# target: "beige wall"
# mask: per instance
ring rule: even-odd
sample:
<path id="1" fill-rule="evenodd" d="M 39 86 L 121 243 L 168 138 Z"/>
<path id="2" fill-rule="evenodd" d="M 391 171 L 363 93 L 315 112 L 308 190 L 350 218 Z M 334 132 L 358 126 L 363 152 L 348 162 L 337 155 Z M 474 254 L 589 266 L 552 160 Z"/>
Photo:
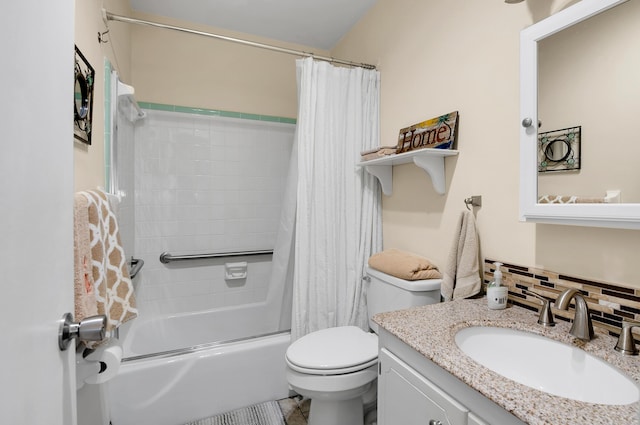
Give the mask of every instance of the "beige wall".
<path id="1" fill-rule="evenodd" d="M 400 128 L 456 110 L 460 112 L 458 142 L 459 155 L 446 160 L 447 193 L 443 196 L 436 194 L 427 175 L 414 165 L 395 166 L 393 172 L 393 195 L 383 199 L 384 246 L 409 250 L 428 256 L 442 267 L 446 265 L 459 215 L 464 208 L 463 199 L 472 195 L 482 195 L 484 205 L 476 211 L 483 256 L 522 265 L 543 267 L 558 272 L 608 281 L 640 288 L 640 280 L 636 266 L 640 243 L 640 232 L 634 231 L 523 223 L 518 221 L 519 174 L 519 31 L 568 3 L 531 1 L 510 6 L 499 0 L 478 2 L 462 0 L 380 0 L 366 17 L 346 36 L 332 53 L 336 56 L 376 64 L 381 73 L 381 144 L 394 144 Z"/>
<path id="2" fill-rule="evenodd" d="M 296 56 L 246 46 L 221 40 L 145 26 L 132 26 L 132 56 L 133 82 L 138 100 L 148 102 L 295 118 L 297 114 L 297 97 L 295 64 Z M 137 14 L 138 18 L 268 44 L 296 50 L 311 51 L 306 47 L 283 43 L 222 30 L 149 15 Z M 313 51 L 317 54 L 328 54 L 324 51 Z M 113 25 L 127 25 L 120 22 Z"/>
<path id="3" fill-rule="evenodd" d="M 104 177 L 104 66 L 106 57 L 112 64 L 113 68 L 117 69 L 123 80 L 127 81 L 130 77 L 130 36 L 128 27 L 110 31 L 106 36 L 107 43 L 99 43 L 97 33 L 107 31 L 102 18 L 102 7 L 112 12 L 125 14 L 129 12 L 128 0 L 82 0 L 76 1 L 75 8 L 76 12 L 75 27 L 75 43 L 95 70 L 95 81 L 92 118 L 93 124 L 92 142 L 90 146 L 74 140 L 74 160 L 75 186 L 76 190 L 94 189 L 105 186 Z"/>
<path id="4" fill-rule="evenodd" d="M 377 64 L 382 75 L 381 114 L 382 144 L 395 143 L 399 128 L 458 109 L 459 113 L 458 157 L 447 159 L 447 195 L 436 195 L 427 174 L 412 164 L 394 167 L 394 193 L 383 200 L 384 241 L 386 247 L 398 247 L 427 255 L 444 268 L 460 212 L 464 209 L 463 199 L 472 195 L 483 195 L 483 205 L 476 213 L 484 256 L 575 275 L 604 280 L 640 288 L 634 262 L 640 249 L 640 232 L 633 231 L 522 223 L 518 221 L 519 30 L 563 7 L 567 2 L 529 2 L 510 6 L 501 1 L 473 2 L 462 0 L 381 0 L 331 53 L 350 60 Z M 142 101 L 290 117 L 296 117 L 295 57 L 169 31 L 111 22 L 111 32 L 119 37 L 116 46 L 118 68 L 125 81 L 135 86 L 137 99 Z M 97 45 L 97 30 L 104 30 L 98 0 L 77 1 L 76 41 L 96 69 L 98 87 L 103 83 L 103 55 L 111 58 L 110 45 Z M 103 185 L 103 101 L 100 88 L 94 101 L 95 135 L 91 148 L 76 147 L 76 186 L 80 189 Z M 105 1 L 107 10 L 127 14 L 124 0 Z M 241 35 L 190 25 L 194 28 L 247 38 Z M 131 44 L 127 43 L 127 31 L 131 31 Z"/>

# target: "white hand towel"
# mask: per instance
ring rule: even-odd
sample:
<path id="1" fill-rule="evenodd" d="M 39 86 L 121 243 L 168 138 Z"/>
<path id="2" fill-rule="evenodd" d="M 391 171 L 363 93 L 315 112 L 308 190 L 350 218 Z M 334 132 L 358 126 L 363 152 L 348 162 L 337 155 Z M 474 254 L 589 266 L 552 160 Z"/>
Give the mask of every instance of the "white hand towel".
<path id="1" fill-rule="evenodd" d="M 466 298 L 478 294 L 481 288 L 481 283 L 479 261 L 479 247 L 474 215 L 469 211 L 463 211 L 460 217 L 449 256 L 447 266 L 444 272 L 443 281 L 441 291 L 444 301 L 450 301 L 454 299 Z"/>

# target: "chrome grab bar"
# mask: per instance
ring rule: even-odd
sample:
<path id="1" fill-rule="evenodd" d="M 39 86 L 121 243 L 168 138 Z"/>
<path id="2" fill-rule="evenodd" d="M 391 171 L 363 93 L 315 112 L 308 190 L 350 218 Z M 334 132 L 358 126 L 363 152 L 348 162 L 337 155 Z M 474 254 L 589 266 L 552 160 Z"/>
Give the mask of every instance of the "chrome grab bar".
<path id="1" fill-rule="evenodd" d="M 173 255 L 167 252 L 163 252 L 160 256 L 160 263 L 167 264 L 174 261 L 205 259 L 228 257 L 249 256 L 258 255 L 273 254 L 273 250 L 257 250 L 255 251 L 225 252 L 202 254 L 193 254 L 177 255 Z"/>

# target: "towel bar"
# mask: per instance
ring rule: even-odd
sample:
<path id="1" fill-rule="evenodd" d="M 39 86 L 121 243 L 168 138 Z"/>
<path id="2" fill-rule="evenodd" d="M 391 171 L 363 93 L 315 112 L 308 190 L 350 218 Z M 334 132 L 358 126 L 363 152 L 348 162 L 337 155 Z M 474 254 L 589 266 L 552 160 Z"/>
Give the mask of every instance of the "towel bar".
<path id="1" fill-rule="evenodd" d="M 257 250 L 255 251 L 227 252 L 200 254 L 172 255 L 167 252 L 163 252 L 160 256 L 160 263 L 167 264 L 174 261 L 205 259 L 228 257 L 247 256 L 273 254 L 273 250 Z"/>
<path id="2" fill-rule="evenodd" d="M 134 279 L 138 273 L 142 268 L 144 265 L 144 261 L 141 259 L 136 259 L 132 257 L 130 261 L 130 279 Z"/>

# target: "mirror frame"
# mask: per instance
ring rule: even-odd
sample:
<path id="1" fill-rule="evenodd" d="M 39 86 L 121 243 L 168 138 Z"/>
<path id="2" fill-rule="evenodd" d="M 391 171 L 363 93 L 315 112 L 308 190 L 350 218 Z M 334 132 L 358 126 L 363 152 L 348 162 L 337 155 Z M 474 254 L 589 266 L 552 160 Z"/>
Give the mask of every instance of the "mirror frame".
<path id="1" fill-rule="evenodd" d="M 74 86 L 74 138 L 91 146 L 92 128 L 93 101 L 95 77 L 95 71 L 77 46 L 75 46 Z M 76 97 L 75 87 L 80 85 L 80 105 L 78 105 L 78 100 Z"/>
<path id="2" fill-rule="evenodd" d="M 538 144 L 537 127 L 530 123 L 538 123 L 538 69 L 537 65 L 538 41 L 629 0 L 582 0 L 582 1 L 547 18 L 521 31 L 520 38 L 520 107 L 522 124 L 520 128 L 520 221 L 556 224 L 633 229 L 640 229 L 640 204 L 539 204 L 537 181 L 538 171 L 537 160 Z"/>

